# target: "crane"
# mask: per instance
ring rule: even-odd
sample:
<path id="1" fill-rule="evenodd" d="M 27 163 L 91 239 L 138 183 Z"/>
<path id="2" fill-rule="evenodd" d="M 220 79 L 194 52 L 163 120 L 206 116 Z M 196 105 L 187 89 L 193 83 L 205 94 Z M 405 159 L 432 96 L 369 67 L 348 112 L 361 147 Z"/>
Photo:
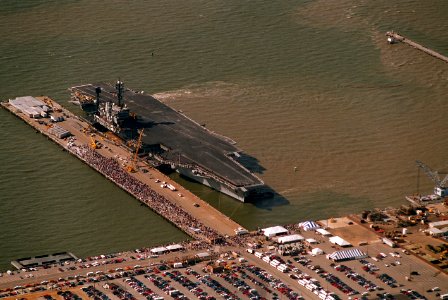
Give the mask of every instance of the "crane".
<path id="1" fill-rule="evenodd" d="M 144 130 L 143 127 L 139 132 L 139 136 L 136 146 L 135 152 L 130 165 L 127 166 L 127 171 L 132 173 L 137 172 L 136 165 L 136 163 L 138 152 L 141 146 L 141 142 Z"/>
<path id="2" fill-rule="evenodd" d="M 100 148 L 99 147 L 95 139 L 91 136 L 90 137 L 90 141 L 91 139 L 90 146 L 93 150 Z"/>
<path id="3" fill-rule="evenodd" d="M 435 194 L 441 197 L 445 197 L 448 196 L 448 187 L 446 186 L 445 186 L 448 180 L 448 175 L 446 175 L 442 180 L 439 176 L 438 170 L 437 172 L 433 170 L 422 162 L 417 160 L 416 163 L 419 168 L 423 170 L 430 179 L 435 183 L 434 194 Z"/>

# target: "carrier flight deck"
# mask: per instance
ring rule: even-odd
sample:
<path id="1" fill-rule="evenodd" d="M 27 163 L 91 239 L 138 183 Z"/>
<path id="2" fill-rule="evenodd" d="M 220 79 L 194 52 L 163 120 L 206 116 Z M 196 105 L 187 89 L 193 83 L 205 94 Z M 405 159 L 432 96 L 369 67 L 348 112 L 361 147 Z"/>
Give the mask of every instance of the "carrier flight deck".
<path id="1" fill-rule="evenodd" d="M 263 181 L 241 164 L 238 160 L 242 153 L 231 140 L 212 132 L 175 110 L 149 95 L 123 88 L 125 87 L 119 80 L 115 86 L 104 83 L 98 83 L 72 87 L 71 89 L 73 99 L 80 102 L 85 107 L 90 106 L 94 108 L 94 120 L 117 134 L 126 141 L 135 140 L 138 135 L 138 130 L 143 129 L 142 138 L 142 147 L 148 155 L 148 159 L 158 165 L 170 166 L 182 175 L 215 189 L 243 202 L 255 198 L 263 197 L 270 195 Z"/>

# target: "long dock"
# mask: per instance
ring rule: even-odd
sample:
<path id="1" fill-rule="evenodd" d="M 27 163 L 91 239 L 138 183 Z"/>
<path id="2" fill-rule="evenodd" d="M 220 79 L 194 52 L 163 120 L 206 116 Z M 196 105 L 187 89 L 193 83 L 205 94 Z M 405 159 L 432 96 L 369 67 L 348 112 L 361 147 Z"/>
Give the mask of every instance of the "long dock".
<path id="1" fill-rule="evenodd" d="M 387 37 L 391 38 L 392 43 L 396 41 L 401 42 L 402 42 L 409 45 L 414 48 L 424 52 L 425 53 L 441 60 L 448 63 L 448 57 L 445 56 L 437 52 L 407 38 L 393 31 L 388 31 L 386 34 Z"/>
<path id="2" fill-rule="evenodd" d="M 1 102 L 1 106 L 19 118 L 39 132 L 100 173 L 177 227 L 195 239 L 211 242 L 210 235 L 204 229 L 209 228 L 221 236 L 232 236 L 236 234 L 236 230 L 243 227 L 210 205 L 155 169 L 151 168 L 141 161 L 137 162 L 137 168 L 144 170 L 133 173 L 126 171 L 126 167 L 132 155 L 125 146 L 118 143 L 99 132 L 93 131 L 86 133 L 86 129 L 94 130 L 88 123 L 64 108 L 48 97 L 36 97 L 36 99 L 45 103 L 53 109 L 51 116 L 63 116 L 62 121 L 55 123 L 51 123 L 49 118 L 34 118 L 7 102 Z M 86 155 L 111 162 L 118 166 L 119 170 L 111 170 L 86 159 Z M 132 181 L 140 187 L 138 191 L 133 190 L 121 183 L 116 178 L 117 171 L 120 176 Z M 100 140 L 104 146 L 94 150 L 89 147 L 92 138 Z M 173 191 L 161 187 L 161 181 L 176 187 L 177 191 Z M 187 216 L 190 224 L 186 225 L 185 221 L 179 219 L 179 215 Z M 146 197 L 141 194 L 143 188 L 152 195 Z M 70 137 L 58 135 L 60 131 L 69 133 Z M 197 226 L 190 226 L 193 219 Z M 150 200 L 159 196 L 161 200 Z M 60 129 L 57 133 L 54 128 Z"/>

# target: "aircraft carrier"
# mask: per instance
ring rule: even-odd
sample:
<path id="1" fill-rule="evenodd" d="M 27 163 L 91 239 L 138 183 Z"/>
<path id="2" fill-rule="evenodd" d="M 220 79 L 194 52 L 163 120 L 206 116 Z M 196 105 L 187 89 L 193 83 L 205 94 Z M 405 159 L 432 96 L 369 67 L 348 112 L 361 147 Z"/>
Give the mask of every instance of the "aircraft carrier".
<path id="1" fill-rule="evenodd" d="M 103 83 L 87 84 L 70 88 L 73 102 L 79 102 L 84 110 L 92 113 L 91 123 L 95 125 L 99 124 L 108 130 L 113 132 L 129 144 L 136 143 L 137 138 L 142 130 L 139 156 L 144 158 L 154 166 L 160 168 L 169 167 L 184 176 L 243 202 L 272 196 L 271 192 L 264 182 L 244 166 L 241 158 L 245 155 L 235 146 L 235 142 L 228 138 L 212 132 L 194 121 L 151 96 L 142 92 L 138 92 L 125 88 L 120 80 L 114 85 Z"/>

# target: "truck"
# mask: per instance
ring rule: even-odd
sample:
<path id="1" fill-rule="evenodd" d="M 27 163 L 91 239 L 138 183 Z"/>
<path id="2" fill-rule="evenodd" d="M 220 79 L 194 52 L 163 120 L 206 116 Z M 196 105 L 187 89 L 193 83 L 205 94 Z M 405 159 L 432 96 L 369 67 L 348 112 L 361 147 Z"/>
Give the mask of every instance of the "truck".
<path id="1" fill-rule="evenodd" d="M 173 185 L 169 184 L 165 185 L 172 191 L 177 191 L 177 190 Z"/>
<path id="2" fill-rule="evenodd" d="M 397 246 L 395 242 L 388 238 L 384 238 L 386 237 L 382 238 L 382 242 L 387 245 L 393 248 L 395 248 Z"/>

